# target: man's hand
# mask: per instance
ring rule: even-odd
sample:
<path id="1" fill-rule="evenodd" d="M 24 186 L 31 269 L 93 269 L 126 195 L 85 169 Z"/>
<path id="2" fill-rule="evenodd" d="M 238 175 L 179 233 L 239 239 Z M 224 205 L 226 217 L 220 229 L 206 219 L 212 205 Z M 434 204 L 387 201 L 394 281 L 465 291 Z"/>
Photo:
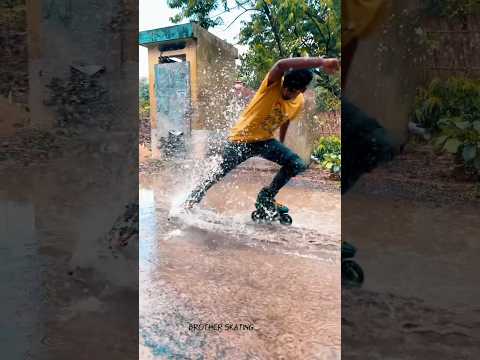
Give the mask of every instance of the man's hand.
<path id="1" fill-rule="evenodd" d="M 328 73 L 328 74 L 332 74 L 339 70 L 340 66 L 338 59 L 334 58 L 328 58 L 323 60 L 323 67 L 324 71 Z"/>

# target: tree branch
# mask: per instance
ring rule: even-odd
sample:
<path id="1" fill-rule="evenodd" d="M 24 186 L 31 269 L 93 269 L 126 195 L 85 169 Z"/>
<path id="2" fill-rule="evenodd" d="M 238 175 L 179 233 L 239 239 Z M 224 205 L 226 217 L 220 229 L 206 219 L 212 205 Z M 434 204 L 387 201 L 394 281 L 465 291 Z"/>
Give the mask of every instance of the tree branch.
<path id="1" fill-rule="evenodd" d="M 327 40 L 322 31 L 320 25 L 318 21 L 313 14 L 310 13 L 307 9 L 306 14 L 312 21 L 314 25 L 317 29 L 321 37 L 324 42 L 327 42 Z"/>
<path id="2" fill-rule="evenodd" d="M 265 0 L 262 0 L 262 8 L 264 9 L 264 13 L 269 21 L 270 25 L 272 28 L 273 34 L 279 50 L 280 55 L 282 58 L 286 57 L 286 54 L 284 49 L 283 48 L 279 34 L 279 31 L 277 25 L 274 20 L 271 14 L 270 10 L 268 6 L 265 2 Z"/>
<path id="3" fill-rule="evenodd" d="M 249 8 L 251 9 L 245 9 L 245 11 L 244 11 L 236 17 L 235 18 L 224 30 L 224 31 L 228 29 L 236 20 L 244 14 L 249 11 L 258 11 L 260 10 L 253 8 Z"/>
<path id="4" fill-rule="evenodd" d="M 213 15 L 212 14 L 212 18 L 214 18 L 224 14 L 225 13 L 230 12 L 230 11 L 235 9 L 241 7 L 244 9 L 246 9 L 242 6 L 246 4 L 251 0 L 246 0 L 245 2 L 241 3 L 237 1 L 236 0 L 236 5 L 230 8 L 227 8 L 223 11 L 217 14 Z"/>

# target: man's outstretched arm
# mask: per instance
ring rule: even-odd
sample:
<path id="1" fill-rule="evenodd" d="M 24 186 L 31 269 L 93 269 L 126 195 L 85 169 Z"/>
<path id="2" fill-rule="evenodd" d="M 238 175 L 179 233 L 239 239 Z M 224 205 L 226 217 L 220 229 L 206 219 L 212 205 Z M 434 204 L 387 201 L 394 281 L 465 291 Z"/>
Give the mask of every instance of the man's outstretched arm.
<path id="1" fill-rule="evenodd" d="M 339 69 L 339 63 L 338 59 L 334 58 L 308 57 L 301 57 L 297 58 L 280 59 L 272 68 L 269 73 L 268 84 L 269 86 L 275 82 L 280 80 L 285 72 L 291 69 L 293 70 L 311 68 L 316 68 L 320 67 L 324 69 L 327 73 L 333 73 Z"/>

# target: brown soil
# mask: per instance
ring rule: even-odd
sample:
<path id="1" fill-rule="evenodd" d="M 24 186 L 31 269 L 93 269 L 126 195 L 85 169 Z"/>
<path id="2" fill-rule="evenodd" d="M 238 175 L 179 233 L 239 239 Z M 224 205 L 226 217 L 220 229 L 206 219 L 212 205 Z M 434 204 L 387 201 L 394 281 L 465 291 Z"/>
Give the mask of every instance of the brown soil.
<path id="1" fill-rule="evenodd" d="M 358 184 L 360 190 L 407 199 L 422 201 L 431 201 L 443 203 L 471 201 L 476 202 L 480 200 L 479 181 L 465 173 L 464 169 L 459 167 L 452 155 L 448 154 L 438 154 L 431 145 L 419 144 L 407 144 L 402 154 L 393 161 L 364 176 Z"/>

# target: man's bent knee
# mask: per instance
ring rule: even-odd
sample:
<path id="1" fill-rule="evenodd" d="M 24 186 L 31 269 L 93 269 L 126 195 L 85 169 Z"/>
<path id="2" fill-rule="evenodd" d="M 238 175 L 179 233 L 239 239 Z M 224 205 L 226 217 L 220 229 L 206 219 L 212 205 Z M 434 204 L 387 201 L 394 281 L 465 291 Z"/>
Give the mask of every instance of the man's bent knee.
<path id="1" fill-rule="evenodd" d="M 308 166 L 305 163 L 300 157 L 296 156 L 296 157 L 292 159 L 292 160 L 288 167 L 291 176 L 295 176 L 307 170 Z"/>

